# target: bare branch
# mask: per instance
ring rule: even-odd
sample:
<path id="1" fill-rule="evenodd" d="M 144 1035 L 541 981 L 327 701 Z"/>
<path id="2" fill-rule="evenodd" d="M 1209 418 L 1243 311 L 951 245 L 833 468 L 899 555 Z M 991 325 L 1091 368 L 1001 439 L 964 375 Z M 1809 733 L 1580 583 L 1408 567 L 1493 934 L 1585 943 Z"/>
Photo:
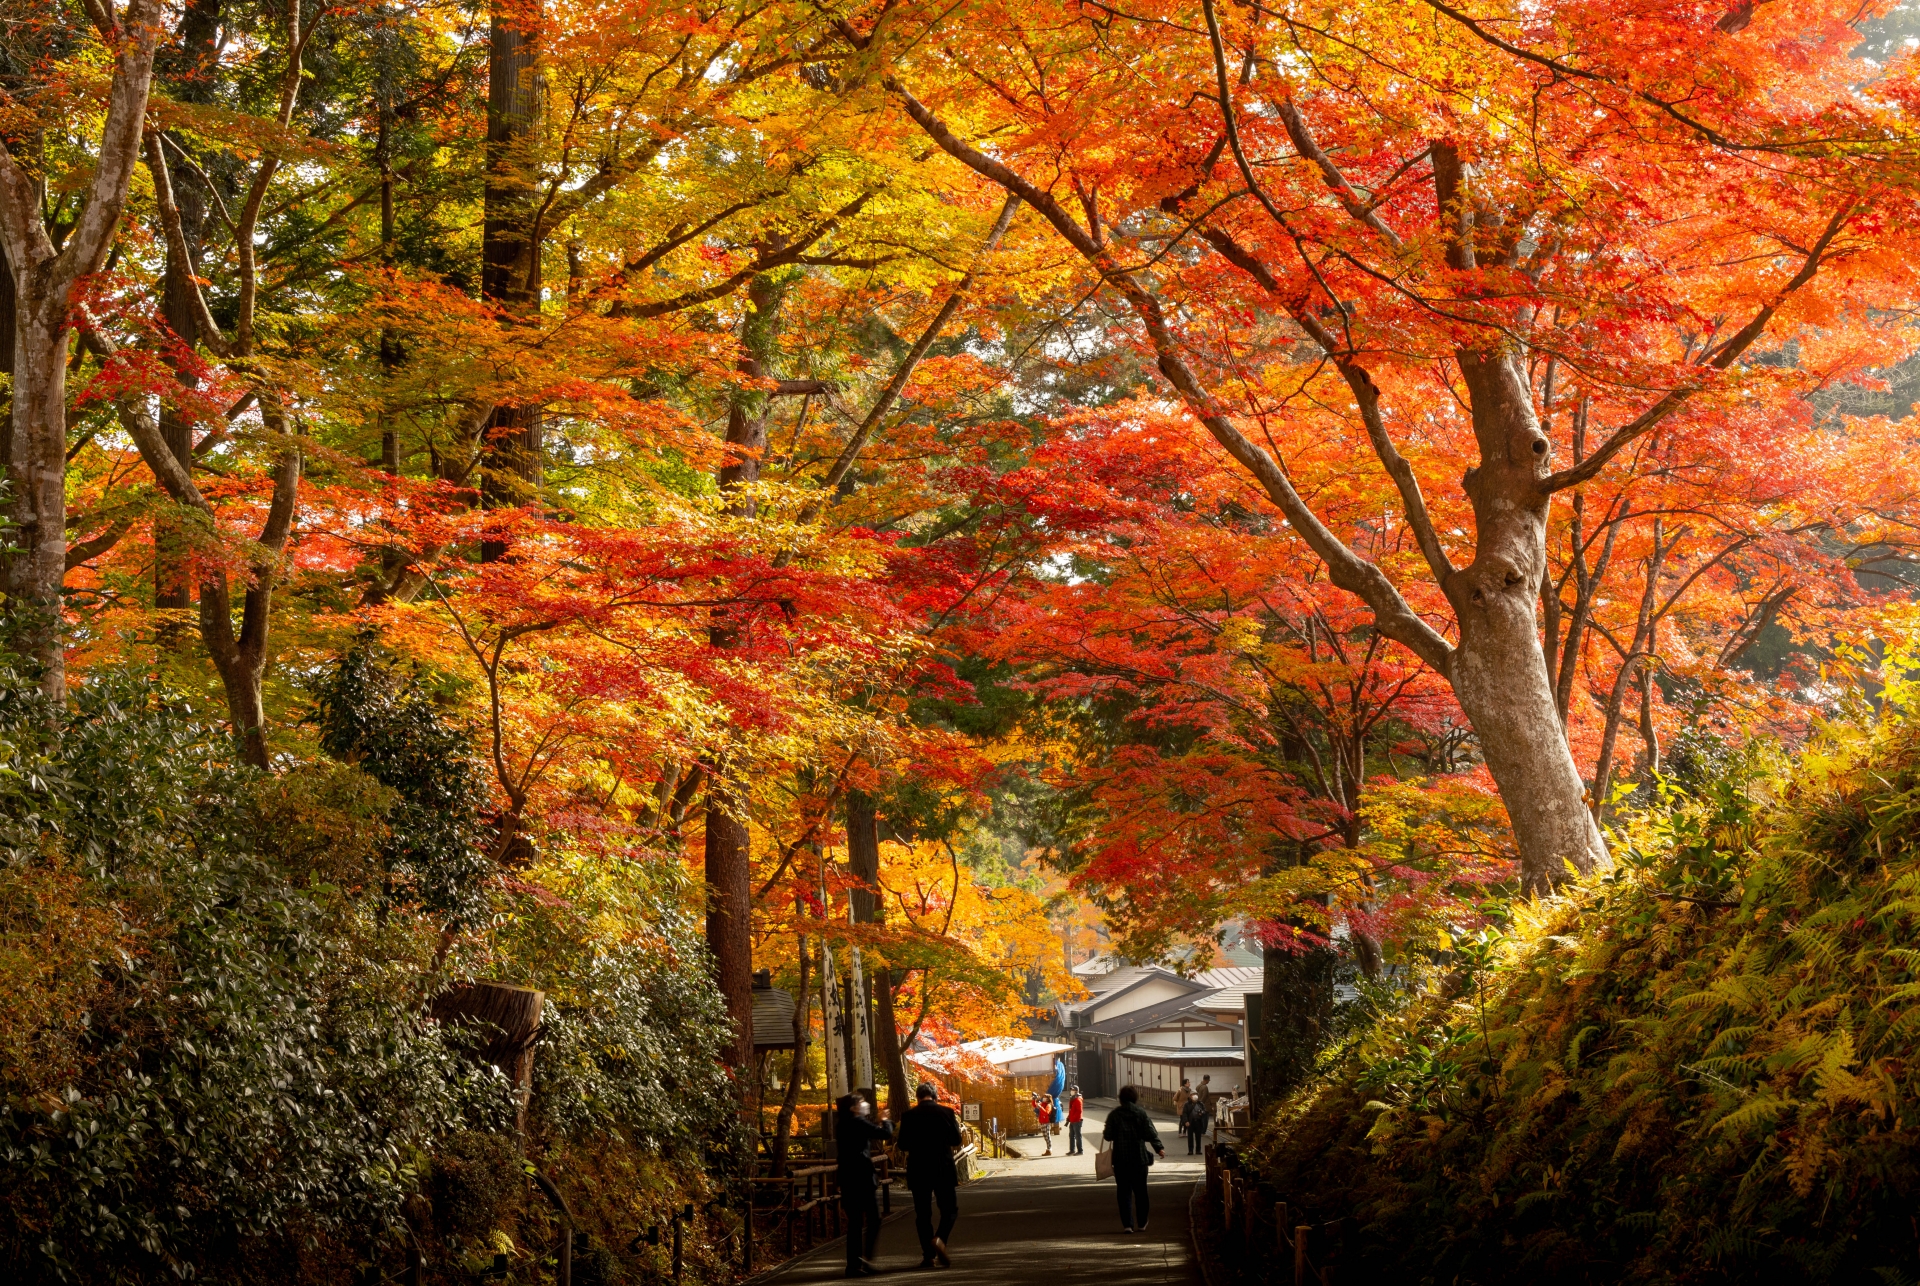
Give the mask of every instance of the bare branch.
<path id="1" fill-rule="evenodd" d="M 1272 457 L 1242 434 L 1202 385 L 1183 358 L 1157 298 L 1136 278 L 1134 270 L 1118 267 L 1051 195 L 961 139 L 898 81 L 889 77 L 886 83 L 911 116 L 944 152 L 1033 206 L 1110 283 L 1119 289 L 1141 320 L 1158 359 L 1157 368 L 1221 445 L 1248 471 L 1326 565 L 1333 583 L 1367 602 L 1381 631 L 1408 647 L 1442 675 L 1448 672 L 1453 648 L 1415 612 L 1379 568 L 1358 555 L 1327 528 L 1294 489 L 1284 470 Z"/>
<path id="2" fill-rule="evenodd" d="M 1302 114 L 1290 99 L 1284 99 L 1276 104 L 1277 111 L 1297 151 L 1320 169 L 1327 185 L 1350 215 L 1381 237 L 1390 246 L 1397 251 L 1403 248 L 1402 240 L 1381 218 L 1377 211 L 1359 198 L 1358 194 L 1329 156 L 1321 149 L 1312 135 Z M 1211 18 L 1213 0 L 1206 0 L 1206 7 Z"/>
<path id="3" fill-rule="evenodd" d="M 614 315 L 642 318 L 656 317 L 698 306 L 725 297 L 756 276 L 775 268 L 794 264 L 815 244 L 835 230 L 843 220 L 855 216 L 878 192 L 871 188 L 812 228 L 796 243 L 769 254 L 762 255 L 718 283 L 666 299 L 643 304 L 616 307 Z"/>
<path id="4" fill-rule="evenodd" d="M 1741 330 L 1714 351 L 1706 366 L 1724 372 L 1759 338 L 1785 301 L 1814 278 L 1831 246 L 1857 207 L 1851 201 L 1834 214 L 1820 237 L 1808 251 L 1800 269 Z M 1702 388 L 1703 384 L 1690 384 L 1671 390 L 1645 412 L 1614 432 L 1603 445 L 1590 456 L 1569 469 L 1558 471 L 1544 480 L 1541 487 L 1550 493 L 1581 484 L 1593 478 L 1625 447 L 1666 420 Z"/>
<path id="5" fill-rule="evenodd" d="M 974 282 L 975 274 L 970 270 L 955 286 L 941 308 L 897 366 L 891 377 L 821 483 L 822 496 L 832 494 L 851 470 L 861 451 L 881 421 L 892 408 L 927 351 L 960 306 Z M 981 258 L 992 253 L 1007 229 L 1021 201 L 1018 195 L 1009 195 L 979 254 Z M 816 517 L 822 501 L 815 501 L 808 505 L 800 520 L 804 523 Z"/>
<path id="6" fill-rule="evenodd" d="M 169 251 L 180 265 L 180 270 L 190 289 L 200 336 L 214 352 L 224 357 L 231 355 L 229 347 L 207 304 L 199 281 L 191 271 L 193 262 L 158 133 L 148 133 L 145 139 L 145 159 L 155 190 L 157 208 Z"/>

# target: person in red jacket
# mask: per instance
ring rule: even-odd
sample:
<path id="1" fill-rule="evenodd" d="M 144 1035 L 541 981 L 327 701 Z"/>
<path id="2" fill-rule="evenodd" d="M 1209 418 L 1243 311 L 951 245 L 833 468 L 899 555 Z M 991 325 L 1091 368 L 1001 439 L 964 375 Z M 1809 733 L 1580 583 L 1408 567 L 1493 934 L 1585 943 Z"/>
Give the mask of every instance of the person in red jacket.
<path id="1" fill-rule="evenodd" d="M 1069 1130 L 1069 1148 L 1068 1155 L 1078 1155 L 1084 1152 L 1082 1137 L 1084 1102 L 1079 1085 L 1074 1085 L 1069 1089 L 1070 1097 L 1067 1107 L 1066 1118 Z"/>
<path id="2" fill-rule="evenodd" d="M 1053 1127 L 1054 1100 L 1051 1094 L 1043 1092 L 1030 1096 L 1039 1132 L 1043 1140 L 1045 1148 L 1044 1155 L 1051 1156 L 1051 1131 Z"/>

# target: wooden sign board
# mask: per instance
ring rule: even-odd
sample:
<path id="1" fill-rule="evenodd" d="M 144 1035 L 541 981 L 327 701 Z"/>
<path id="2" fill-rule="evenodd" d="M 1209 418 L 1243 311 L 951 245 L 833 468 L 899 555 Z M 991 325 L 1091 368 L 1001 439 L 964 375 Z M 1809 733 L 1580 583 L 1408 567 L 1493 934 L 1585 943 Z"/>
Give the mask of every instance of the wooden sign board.
<path id="1" fill-rule="evenodd" d="M 981 1102 L 963 1102 L 962 1111 L 962 1119 L 971 1122 L 978 1122 L 981 1118 Z"/>

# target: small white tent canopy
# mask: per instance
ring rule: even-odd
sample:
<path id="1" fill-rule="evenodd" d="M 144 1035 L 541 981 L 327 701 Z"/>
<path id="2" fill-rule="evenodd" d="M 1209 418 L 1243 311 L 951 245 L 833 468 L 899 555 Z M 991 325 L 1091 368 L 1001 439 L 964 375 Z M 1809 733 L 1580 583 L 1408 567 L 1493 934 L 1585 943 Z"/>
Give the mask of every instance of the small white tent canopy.
<path id="1" fill-rule="evenodd" d="M 997 1037 L 965 1043 L 952 1048 L 955 1063 L 962 1064 L 976 1058 L 992 1065 L 997 1072 L 1008 1075 L 1044 1075 L 1052 1071 L 1055 1058 L 1071 1049 L 1071 1045 L 1010 1037 Z M 932 1062 L 932 1058 L 921 1056 L 917 1061 Z M 949 1051 L 932 1051 L 935 1058 Z"/>

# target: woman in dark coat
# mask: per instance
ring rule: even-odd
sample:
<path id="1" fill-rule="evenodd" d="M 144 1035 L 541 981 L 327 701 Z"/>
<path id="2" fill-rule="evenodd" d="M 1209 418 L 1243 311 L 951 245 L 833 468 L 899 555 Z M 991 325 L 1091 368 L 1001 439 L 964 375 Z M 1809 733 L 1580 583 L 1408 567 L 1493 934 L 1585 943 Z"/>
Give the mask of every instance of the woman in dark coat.
<path id="1" fill-rule="evenodd" d="M 877 1241 L 880 1221 L 872 1144 L 892 1138 L 891 1123 L 873 1124 L 870 1103 L 858 1094 L 847 1094 L 838 1100 L 834 1125 L 837 1150 L 837 1181 L 847 1221 L 846 1250 L 846 1277 L 873 1275 L 879 1272 L 870 1261 Z"/>
<path id="2" fill-rule="evenodd" d="M 1181 1133 L 1187 1138 L 1189 1155 L 1202 1151 L 1200 1144 L 1204 1128 L 1202 1123 L 1205 1119 L 1196 1099 L 1189 1098 L 1181 1110 L 1179 1121 Z"/>
<path id="3" fill-rule="evenodd" d="M 1128 1233 L 1145 1230 L 1149 1212 L 1147 1148 L 1163 1160 L 1165 1152 L 1153 1120 L 1138 1104 L 1139 1092 L 1129 1084 L 1119 1091 L 1120 1106 L 1108 1115 L 1103 1134 L 1113 1148 L 1113 1171 L 1123 1228 Z"/>

